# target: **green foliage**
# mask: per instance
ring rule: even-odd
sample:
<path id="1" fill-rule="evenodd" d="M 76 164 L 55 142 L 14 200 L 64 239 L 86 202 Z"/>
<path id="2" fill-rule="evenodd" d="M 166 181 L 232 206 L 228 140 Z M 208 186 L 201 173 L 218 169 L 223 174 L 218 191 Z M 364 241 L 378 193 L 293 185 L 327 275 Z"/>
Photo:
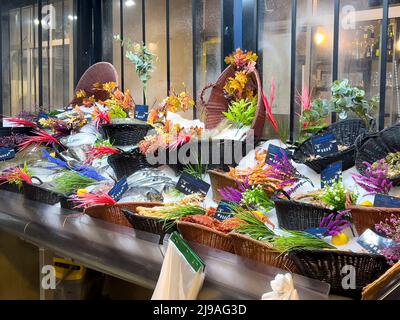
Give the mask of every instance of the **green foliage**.
<path id="1" fill-rule="evenodd" d="M 182 171 L 198 179 L 203 179 L 203 169 L 201 163 L 199 164 L 187 164 Z M 204 170 L 207 171 L 207 170 L 208 169 Z"/>
<path id="2" fill-rule="evenodd" d="M 235 124 L 240 128 L 244 126 L 248 126 L 252 124 L 255 118 L 256 113 L 257 109 L 257 99 L 256 97 L 251 100 L 246 99 L 246 100 L 243 99 L 236 102 L 232 102 L 229 107 L 228 112 L 223 113 L 227 118 L 229 120 Z"/>
<path id="3" fill-rule="evenodd" d="M 151 79 L 152 73 L 156 70 L 155 63 L 157 60 L 157 56 L 150 51 L 144 44 L 134 43 L 129 38 L 125 40 L 121 39 L 120 35 L 115 35 L 114 39 L 121 42 L 121 45 L 126 48 L 126 58 L 130 61 L 135 65 L 135 71 L 139 78 L 143 86 L 144 91 L 146 95 L 148 82 Z"/>
<path id="4" fill-rule="evenodd" d="M 265 191 L 262 186 L 254 186 L 250 189 L 246 190 L 243 194 L 243 203 L 249 206 L 254 206 L 252 207 L 258 208 L 267 212 L 274 208 L 274 202 L 270 200 L 269 196 L 268 195 Z"/>
<path id="5" fill-rule="evenodd" d="M 335 210 L 340 211 L 342 211 L 346 209 L 346 195 L 348 191 L 345 188 L 341 180 L 336 182 L 330 186 L 326 186 L 323 194 L 321 200 L 328 205 L 332 206 Z M 353 203 L 356 203 L 358 198 L 358 194 L 352 191 L 351 196 Z"/>
<path id="6" fill-rule="evenodd" d="M 70 194 L 77 191 L 79 189 L 83 189 L 87 187 L 96 183 L 97 181 L 93 179 L 83 176 L 76 172 L 72 171 L 66 171 L 65 173 L 58 177 L 54 179 L 54 183 L 56 191 L 66 195 Z"/>
<path id="7" fill-rule="evenodd" d="M 128 116 L 128 114 L 124 111 L 122 107 L 116 104 L 114 105 L 109 106 L 109 115 L 110 119 L 118 119 L 127 118 Z"/>
<path id="8" fill-rule="evenodd" d="M 346 79 L 342 81 L 335 81 L 332 86 L 332 102 L 335 111 L 339 113 L 344 112 L 352 113 L 356 115 L 361 119 L 364 120 L 367 125 L 369 125 L 371 120 L 377 109 L 379 104 L 379 98 L 376 96 L 368 101 L 365 96 L 365 91 L 356 87 L 352 87 L 349 82 L 350 81 Z"/>

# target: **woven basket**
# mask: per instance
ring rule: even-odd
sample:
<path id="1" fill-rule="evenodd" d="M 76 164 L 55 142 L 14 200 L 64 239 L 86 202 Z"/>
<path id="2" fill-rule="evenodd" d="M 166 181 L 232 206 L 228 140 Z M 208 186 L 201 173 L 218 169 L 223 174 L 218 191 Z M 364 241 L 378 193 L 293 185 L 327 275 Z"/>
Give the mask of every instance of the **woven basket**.
<path id="1" fill-rule="evenodd" d="M 272 249 L 267 243 L 260 241 L 255 240 L 246 235 L 243 235 L 235 233 L 231 233 L 230 235 L 232 239 L 234 247 L 235 254 L 258 262 L 264 264 L 285 270 L 295 273 L 298 271 L 293 261 L 287 258 L 287 255 L 282 254 Z"/>
<path id="2" fill-rule="evenodd" d="M 11 184 L 7 182 L 5 183 L 0 184 L 0 190 L 8 191 L 9 192 L 23 194 L 23 187 L 21 188 L 17 188 L 19 187 L 15 184 Z"/>
<path id="3" fill-rule="evenodd" d="M 131 203 L 124 203 L 112 205 L 105 205 L 93 206 L 88 208 L 84 210 L 84 213 L 88 215 L 93 218 L 103 220 L 107 222 L 124 226 L 132 228 L 132 224 L 128 220 L 122 210 L 127 210 L 131 212 L 136 212 L 136 207 L 149 207 L 149 208 L 157 206 L 162 206 L 162 203 L 145 203 L 133 202 Z"/>
<path id="4" fill-rule="evenodd" d="M 360 299 L 362 290 L 366 286 L 380 277 L 389 267 L 386 260 L 383 256 L 360 253 L 356 253 L 340 251 L 324 250 L 294 250 L 289 253 L 289 258 L 293 260 L 301 274 L 307 277 L 325 282 L 331 285 L 331 293 L 352 298 Z M 356 285 L 355 289 L 345 290 L 342 285 L 343 278 L 348 274 L 348 267 L 354 267 Z"/>
<path id="5" fill-rule="evenodd" d="M 384 130 L 380 132 L 361 136 L 355 141 L 356 149 L 355 164 L 358 171 L 363 175 L 365 174 L 367 168 L 364 163 L 365 162 L 372 164 L 382 159 L 386 158 L 387 155 L 391 153 L 395 153 L 400 151 L 400 123 Z M 400 179 L 395 179 L 394 181 L 396 184 L 400 182 Z"/>
<path id="6" fill-rule="evenodd" d="M 306 159 L 314 155 L 314 149 L 312 141 L 312 137 L 308 139 L 297 148 L 295 150 L 293 156 L 293 160 L 298 163 L 301 163 L 306 165 L 318 173 L 331 164 L 339 161 L 343 161 L 343 171 L 353 167 L 355 162 L 355 142 L 358 137 L 368 132 L 365 122 L 359 119 L 350 119 L 335 123 L 315 135 L 314 136 L 330 133 L 334 133 L 336 137 L 338 145 L 349 147 L 346 150 L 323 158 L 319 158 L 311 161 Z"/>
<path id="7" fill-rule="evenodd" d="M 68 197 L 64 196 L 61 196 L 60 198 L 60 202 L 61 208 L 65 209 L 79 212 L 83 212 L 85 210 L 82 208 L 76 208 L 76 204 L 72 201 L 70 201 Z"/>
<path id="8" fill-rule="evenodd" d="M 393 215 L 400 217 L 400 208 L 381 208 L 375 207 L 357 206 L 353 205 L 351 199 L 350 195 L 347 195 L 346 204 L 346 208 L 351 211 L 352 221 L 356 229 L 358 234 L 361 235 L 368 229 L 374 230 L 375 225 L 388 219 Z"/>
<path id="9" fill-rule="evenodd" d="M 288 199 L 282 199 L 278 197 L 278 194 L 277 194 L 271 198 L 275 202 L 276 213 L 278 220 L 280 228 L 284 228 L 288 230 L 303 231 L 308 229 L 319 228 L 321 222 L 323 218 L 330 214 L 334 213 L 334 211 L 321 207 L 307 203 L 292 200 L 287 195 Z"/>
<path id="10" fill-rule="evenodd" d="M 188 222 L 178 221 L 177 224 L 179 232 L 180 232 L 185 240 L 197 243 L 219 250 L 234 253 L 234 250 L 232 238 L 229 235 L 202 225 L 197 224 Z"/>
<path id="11" fill-rule="evenodd" d="M 381 298 L 379 295 L 381 294 L 380 290 L 387 290 L 387 286 L 398 281 L 400 274 L 400 262 L 399 262 L 391 268 L 383 275 L 378 279 L 364 288 L 362 294 L 362 299 L 365 300 L 376 300 Z"/>
<path id="12" fill-rule="evenodd" d="M 137 149 L 135 151 L 128 153 L 124 152 L 119 154 L 111 155 L 108 159 L 108 163 L 112 168 L 118 180 L 122 179 L 124 176 L 128 177 L 136 172 L 145 168 L 151 167 L 147 161 L 146 156 L 142 155 Z"/>
<path id="13" fill-rule="evenodd" d="M 208 172 L 210 177 L 213 194 L 213 200 L 217 202 L 224 200 L 218 190 L 225 189 L 223 188 L 231 187 L 236 189 L 238 188 L 238 184 L 236 180 L 228 176 L 225 172 L 217 170 L 209 170 Z"/>
<path id="14" fill-rule="evenodd" d="M 166 234 L 172 233 L 177 230 L 176 224 L 166 230 L 166 224 L 174 222 L 170 220 L 168 221 L 158 218 L 147 217 L 138 215 L 127 210 L 122 210 L 128 220 L 131 224 L 134 229 L 150 233 L 155 234 L 160 236 L 160 243 L 162 244 L 164 238 Z"/>
<path id="15" fill-rule="evenodd" d="M 41 185 L 32 184 L 24 182 L 23 184 L 24 196 L 27 199 L 47 204 L 52 205 L 59 203 L 62 195 L 56 192 L 47 189 L 40 186 Z"/>
<path id="16" fill-rule="evenodd" d="M 105 139 L 109 139 L 112 144 L 118 146 L 129 146 L 137 144 L 145 138 L 148 132 L 151 128 L 151 126 L 144 124 L 109 124 L 107 125 L 103 125 L 102 128 L 103 136 Z"/>
<path id="17" fill-rule="evenodd" d="M 224 94 L 224 87 L 228 79 L 235 76 L 235 67 L 230 66 L 224 70 L 215 84 L 210 85 L 204 88 L 201 97 L 202 103 L 206 110 L 206 129 L 215 129 L 225 117 L 222 113 L 228 111 L 229 103 Z M 252 73 L 252 80 L 257 87 L 258 99 L 256 116 L 251 128 L 254 132 L 255 137 L 262 138 L 266 117 L 266 112 L 261 93 L 262 91 L 262 84 L 258 72 L 256 71 Z M 207 103 L 204 102 L 205 90 L 212 88 L 210 96 Z"/>

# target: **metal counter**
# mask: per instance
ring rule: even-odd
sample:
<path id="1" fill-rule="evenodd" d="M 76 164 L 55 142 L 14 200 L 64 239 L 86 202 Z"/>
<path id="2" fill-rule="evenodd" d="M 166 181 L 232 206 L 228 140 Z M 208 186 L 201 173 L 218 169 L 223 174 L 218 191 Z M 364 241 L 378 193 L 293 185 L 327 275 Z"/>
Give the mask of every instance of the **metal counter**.
<path id="1" fill-rule="evenodd" d="M 149 289 L 154 289 L 160 272 L 166 247 L 159 245 L 159 237 L 154 235 L 94 219 L 82 214 L 25 199 L 22 195 L 0 191 L 0 229 L 15 235 L 37 246 L 51 251 L 63 257 L 71 259 L 90 268 Z M 279 273 L 286 273 L 281 270 L 258 264 L 231 254 L 214 250 L 207 247 L 191 244 L 195 251 L 202 257 L 206 264 L 206 280 L 199 299 L 259 299 L 263 293 L 270 291 L 270 281 Z M 295 275 L 296 286 L 302 299 L 326 299 L 329 289 L 328 285 L 320 282 Z"/>

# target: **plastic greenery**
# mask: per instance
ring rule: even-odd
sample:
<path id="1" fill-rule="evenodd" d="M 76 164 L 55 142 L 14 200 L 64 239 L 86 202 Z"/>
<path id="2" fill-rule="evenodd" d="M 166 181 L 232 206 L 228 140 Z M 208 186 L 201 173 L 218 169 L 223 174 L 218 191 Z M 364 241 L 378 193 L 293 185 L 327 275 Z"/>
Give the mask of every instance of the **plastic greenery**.
<path id="1" fill-rule="evenodd" d="M 325 187 L 321 200 L 328 205 L 334 208 L 335 210 L 340 211 L 344 211 L 346 208 L 346 197 L 347 191 L 344 186 L 341 179 L 331 185 Z M 354 192 L 351 193 L 351 198 L 354 204 L 355 203 L 356 203 L 358 198 L 358 194 Z"/>
<path id="2" fill-rule="evenodd" d="M 203 169 L 201 164 L 194 164 L 189 163 L 184 167 L 183 172 L 184 172 L 196 178 L 201 180 L 203 177 Z M 207 171 L 206 169 L 205 171 Z"/>
<path id="3" fill-rule="evenodd" d="M 379 232 L 383 233 L 389 238 L 395 242 L 395 246 L 387 248 L 383 250 L 383 254 L 387 259 L 389 264 L 392 265 L 396 263 L 396 262 L 400 260 L 400 218 L 394 215 L 393 215 L 388 219 L 386 221 L 379 224 L 375 225 L 375 229 Z"/>
<path id="4" fill-rule="evenodd" d="M 109 115 L 110 119 L 116 119 L 127 118 L 128 115 L 127 114 L 123 109 L 121 106 L 116 105 L 112 107 L 111 107 L 109 111 Z"/>
<path id="5" fill-rule="evenodd" d="M 378 107 L 379 103 L 379 97 L 374 97 L 368 101 L 365 96 L 365 91 L 356 87 L 352 87 L 349 82 L 350 81 L 346 79 L 342 81 L 335 81 L 332 86 L 332 101 L 335 111 L 339 113 L 343 112 L 352 113 L 356 115 L 365 122 L 368 127 L 370 122 L 374 115 Z"/>
<path id="6" fill-rule="evenodd" d="M 304 108 L 300 118 L 301 130 L 303 134 L 318 132 L 319 131 L 327 126 L 326 120 L 332 109 L 331 105 L 329 101 L 324 99 L 315 99 L 312 103 L 309 108 Z"/>
<path id="7" fill-rule="evenodd" d="M 248 206 L 258 208 L 267 212 L 273 209 L 274 207 L 274 202 L 270 200 L 268 195 L 262 187 L 263 186 L 253 186 L 252 188 L 245 191 L 242 196 L 242 203 L 243 203 Z"/>
<path id="8" fill-rule="evenodd" d="M 239 209 L 235 216 L 237 218 L 245 222 L 241 224 L 235 228 L 235 232 L 242 234 L 248 235 L 252 238 L 256 240 L 271 240 L 275 235 L 273 231 L 265 223 L 265 222 L 258 218 L 254 213 L 247 211 L 243 209 Z"/>
<path id="9" fill-rule="evenodd" d="M 380 160 L 374 165 L 369 164 L 368 162 L 364 162 L 364 164 L 367 168 L 365 172 L 365 176 L 359 175 L 360 174 L 353 175 L 353 178 L 358 185 L 371 194 L 389 194 L 390 190 L 393 188 L 393 184 L 389 178 L 388 179 L 389 166 L 384 160 Z"/>
<path id="10" fill-rule="evenodd" d="M 148 83 L 151 78 L 152 74 L 155 70 L 155 63 L 158 57 L 150 51 L 144 44 L 135 43 L 128 39 L 124 39 L 123 41 L 119 35 L 114 36 L 115 40 L 120 41 L 122 46 L 126 48 L 126 58 L 130 61 L 135 65 L 135 71 L 139 78 L 143 86 L 144 92 L 146 96 L 147 91 L 147 87 Z"/>
<path id="11" fill-rule="evenodd" d="M 66 171 L 65 173 L 58 177 L 54 179 L 55 189 L 59 192 L 63 194 L 69 194 L 74 192 L 79 189 L 83 189 L 97 182 L 96 180 L 83 176 L 77 172 L 71 171 Z"/>
<path id="12" fill-rule="evenodd" d="M 322 228 L 326 228 L 327 230 L 327 235 L 332 236 L 336 236 L 343 232 L 343 231 L 351 226 L 351 222 L 349 221 L 350 217 L 349 216 L 350 210 L 344 210 L 346 211 L 342 211 L 337 214 L 333 213 L 324 218 L 321 222 L 320 227 Z"/>
<path id="13" fill-rule="evenodd" d="M 240 128 L 244 126 L 248 126 L 252 124 L 254 120 L 257 108 L 257 101 L 255 97 L 251 100 L 245 100 L 243 99 L 236 102 L 232 102 L 229 107 L 228 112 L 223 113 L 228 119 Z"/>

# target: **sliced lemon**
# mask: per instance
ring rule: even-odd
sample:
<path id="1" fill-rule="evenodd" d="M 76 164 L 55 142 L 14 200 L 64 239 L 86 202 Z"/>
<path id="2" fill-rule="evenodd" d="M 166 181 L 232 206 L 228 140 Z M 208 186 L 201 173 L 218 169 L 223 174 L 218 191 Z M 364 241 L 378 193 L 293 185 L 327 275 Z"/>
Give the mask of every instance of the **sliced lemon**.
<path id="1" fill-rule="evenodd" d="M 332 237 L 332 244 L 336 246 L 341 246 L 345 245 L 349 242 L 349 238 L 347 234 L 343 233 L 340 234 Z"/>
<path id="2" fill-rule="evenodd" d="M 79 197 L 84 195 L 90 192 L 86 189 L 79 189 L 77 192 L 77 194 Z"/>
<path id="3" fill-rule="evenodd" d="M 367 200 L 363 202 L 362 201 L 361 206 L 369 207 L 373 207 L 373 203 L 370 201 Z"/>

